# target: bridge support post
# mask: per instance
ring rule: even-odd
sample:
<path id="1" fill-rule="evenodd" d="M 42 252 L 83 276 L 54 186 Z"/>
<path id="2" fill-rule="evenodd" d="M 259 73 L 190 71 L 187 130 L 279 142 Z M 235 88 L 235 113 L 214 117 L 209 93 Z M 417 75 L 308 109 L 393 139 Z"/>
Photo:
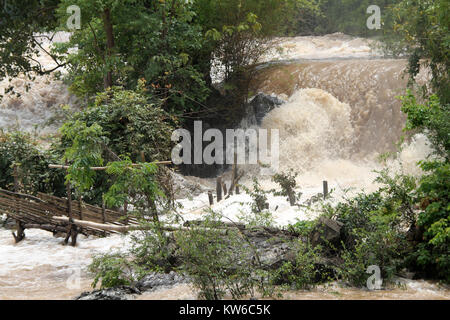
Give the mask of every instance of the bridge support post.
<path id="1" fill-rule="evenodd" d="M 12 234 L 14 238 L 16 243 L 20 242 L 21 241 L 25 238 L 25 234 L 24 229 L 25 231 L 24 225 L 20 220 L 16 220 L 16 231 L 17 235 L 13 232 Z M 17 165 L 15 163 L 13 167 L 14 187 L 14 191 L 17 193 L 21 192 L 20 191 L 20 184 Z M 18 201 L 15 209 L 17 214 L 20 215 L 20 204 Z"/>
<path id="2" fill-rule="evenodd" d="M 71 245 L 74 246 L 76 245 L 77 236 L 78 234 L 78 230 L 77 226 L 73 223 L 72 204 L 72 198 L 71 185 L 69 181 L 67 181 L 67 186 L 66 184 L 67 192 L 67 200 L 69 223 L 69 225 L 66 237 L 64 241 L 64 242 L 67 246 L 70 237 L 72 238 Z M 80 202 L 80 215 L 82 215 L 81 210 L 81 199 Z M 66 160 L 66 165 L 68 165 L 68 163 Z M 67 169 L 66 172 L 67 174 Z"/>
<path id="3" fill-rule="evenodd" d="M 16 221 L 16 228 L 17 235 L 13 232 L 12 234 L 14 238 L 16 243 L 22 241 L 25 237 L 24 229 L 25 230 L 23 223 L 19 221 Z"/>

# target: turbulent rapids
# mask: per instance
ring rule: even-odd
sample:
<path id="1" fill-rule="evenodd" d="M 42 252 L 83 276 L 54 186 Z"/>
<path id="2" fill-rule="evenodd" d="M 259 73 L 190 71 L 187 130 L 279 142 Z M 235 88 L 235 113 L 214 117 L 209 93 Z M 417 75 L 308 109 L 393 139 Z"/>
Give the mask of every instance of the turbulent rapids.
<path id="1" fill-rule="evenodd" d="M 300 37 L 280 40 L 281 51 L 273 52 L 267 56 L 252 84 L 252 92 L 277 96 L 286 102 L 264 116 L 261 127 L 280 130 L 280 170 L 292 168 L 300 173 L 298 180 L 306 195 L 312 195 L 317 192 L 322 180 L 328 180 L 333 188 L 346 188 L 369 189 L 373 188 L 374 169 L 382 169 L 382 164 L 377 160 L 382 153 L 396 150 L 395 144 L 400 140 L 406 117 L 400 112 L 400 102 L 394 97 L 403 93 L 406 83 L 404 75 L 406 60 L 381 59 L 379 54 L 372 52 L 369 43 L 362 39 L 335 34 L 321 37 Z M 58 246 L 62 239 L 54 239 L 47 233 L 40 231 L 28 232 L 26 241 L 14 246 L 10 231 L 0 228 L 0 299 L 33 299 L 72 298 L 78 294 L 89 289 L 90 280 L 86 273 L 86 267 L 91 261 L 93 254 L 127 246 L 129 238 L 116 235 L 103 239 L 83 238 L 77 248 Z M 0 128 L 18 127 L 30 131 L 45 124 L 63 104 L 76 105 L 76 99 L 71 96 L 63 83 L 49 77 L 38 77 L 34 82 L 21 77 L 11 80 L 21 93 L 21 97 L 7 96 L 0 104 Z M 376 299 L 397 298 L 402 296 L 423 299 L 450 298 L 450 291 L 442 291 L 429 282 L 409 281 L 404 289 L 375 295 L 352 289 L 339 289 L 340 294 L 349 298 Z M 429 154 L 426 137 L 418 135 L 410 138 L 395 160 L 390 160 L 391 167 L 409 173 L 419 173 L 415 163 Z M 171 289 L 158 291 L 141 298 L 158 299 L 194 298 L 192 291 L 186 284 Z M 274 216 L 281 225 L 307 217 L 272 198 L 271 207 L 279 209 Z M 192 199 L 182 199 L 186 218 L 198 218 L 208 202 L 207 196 L 203 194 Z M 309 293 L 295 292 L 290 295 L 294 299 L 312 298 L 325 299 L 336 297 L 326 290 L 319 290 Z M 231 212 L 248 199 L 243 195 L 216 206 L 217 209 Z M 69 285 L 77 272 L 82 275 L 78 283 Z M 269 180 L 263 182 L 263 188 L 269 189 L 274 186 Z M 46 127 L 41 133 L 55 132 L 55 127 Z M 200 183 L 210 187 L 212 181 L 206 179 Z M 9 83 L 5 80 L 0 87 L 7 88 Z M 24 90 L 27 83 L 31 85 L 30 91 Z M 428 75 L 422 74 L 421 79 L 425 80 Z"/>

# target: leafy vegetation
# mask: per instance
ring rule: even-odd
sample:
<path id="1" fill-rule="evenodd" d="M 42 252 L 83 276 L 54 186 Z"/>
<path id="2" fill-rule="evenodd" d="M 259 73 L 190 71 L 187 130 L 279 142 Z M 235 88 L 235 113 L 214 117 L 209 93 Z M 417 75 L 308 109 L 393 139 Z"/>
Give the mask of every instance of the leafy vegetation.
<path id="1" fill-rule="evenodd" d="M 95 256 L 92 262 L 89 267 L 89 271 L 96 275 L 91 286 L 95 288 L 99 282 L 101 283 L 100 288 L 107 288 L 120 286 L 125 285 L 130 285 L 134 282 L 134 278 L 129 264 L 126 259 L 124 259 L 122 255 L 117 253 L 118 254 L 109 254 L 99 255 Z"/>
<path id="2" fill-rule="evenodd" d="M 19 132 L 13 132 L 9 133 L 0 131 L 0 188 L 14 190 L 14 166 L 16 166 L 18 182 L 21 192 L 35 194 L 38 192 L 42 192 L 54 194 L 58 196 L 64 194 L 65 190 L 64 183 L 64 174 L 55 170 L 49 170 L 48 165 L 52 163 L 56 163 L 59 156 L 58 152 L 54 150 L 42 150 L 39 146 L 39 142 L 34 139 L 31 134 Z"/>
<path id="3" fill-rule="evenodd" d="M 449 2 L 445 0 L 438 0 L 434 1 L 424 0 L 404 0 L 393 6 L 390 12 L 392 19 L 392 27 L 384 29 L 386 46 L 388 52 L 396 54 L 406 54 L 409 59 L 409 72 L 412 83 L 422 68 L 428 67 L 431 72 L 432 76 L 431 82 L 424 87 L 426 93 L 432 90 L 439 98 L 443 105 L 450 103 L 450 92 L 449 88 L 450 82 L 449 72 L 450 40 L 448 10 L 449 12 Z"/>

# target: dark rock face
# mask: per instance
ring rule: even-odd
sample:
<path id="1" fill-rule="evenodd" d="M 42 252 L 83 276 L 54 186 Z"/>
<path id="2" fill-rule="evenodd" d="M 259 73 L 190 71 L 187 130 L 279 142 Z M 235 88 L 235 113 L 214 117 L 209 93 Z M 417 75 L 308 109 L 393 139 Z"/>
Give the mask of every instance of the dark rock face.
<path id="1" fill-rule="evenodd" d="M 120 286 L 120 287 L 104 289 L 102 290 L 94 290 L 96 291 L 82 293 L 79 297 L 75 298 L 75 300 L 130 300 L 135 299 L 133 295 L 142 293 L 135 288 L 127 286 Z"/>
<path id="2" fill-rule="evenodd" d="M 222 119 L 213 119 L 212 123 L 210 124 L 203 121 L 202 126 L 202 135 L 207 129 L 212 128 L 220 130 L 223 136 L 226 137 L 226 129 L 239 128 L 248 128 L 261 125 L 263 119 L 269 112 L 283 104 L 285 102 L 276 97 L 260 93 L 259 92 L 243 109 L 243 113 L 241 118 L 238 118 L 238 121 L 230 125 L 220 124 Z M 182 174 L 206 178 L 214 177 L 223 173 L 230 168 L 230 165 L 224 164 L 213 164 L 209 165 L 203 164 L 187 164 L 179 166 Z M 190 132 L 192 138 L 194 135 L 194 130 L 192 125 L 191 128 L 187 128 Z M 203 148 L 207 146 L 211 142 L 203 142 Z M 224 157 L 226 153 L 226 145 L 224 145 Z M 190 153 L 194 155 L 195 151 L 193 148 Z"/>
<path id="3" fill-rule="evenodd" d="M 247 109 L 247 116 L 242 120 L 246 123 L 244 125 L 247 127 L 256 125 L 260 126 L 264 117 L 271 111 L 284 103 L 284 101 L 274 96 L 270 96 L 262 93 L 257 94 L 248 105 Z"/>

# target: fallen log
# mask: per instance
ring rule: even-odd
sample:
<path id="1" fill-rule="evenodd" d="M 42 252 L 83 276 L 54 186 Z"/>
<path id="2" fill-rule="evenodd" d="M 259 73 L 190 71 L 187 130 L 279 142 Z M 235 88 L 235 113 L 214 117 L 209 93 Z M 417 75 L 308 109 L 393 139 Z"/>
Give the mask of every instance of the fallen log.
<path id="1" fill-rule="evenodd" d="M 153 229 L 155 227 L 136 225 L 125 225 L 121 226 L 115 225 L 103 224 L 87 221 L 75 219 L 70 220 L 68 217 L 53 217 L 54 220 L 64 222 L 69 224 L 70 223 L 74 224 L 80 227 L 90 228 L 100 230 L 113 232 L 126 233 L 132 231 L 141 230 L 141 231 Z M 193 229 L 188 227 L 170 226 L 161 226 L 162 230 L 170 232 L 183 231 L 189 231 Z M 220 234 L 226 235 L 229 232 L 225 229 L 217 230 Z M 206 228 L 202 228 L 196 227 L 197 230 L 201 230 L 210 231 L 211 229 Z"/>
<path id="2" fill-rule="evenodd" d="M 67 165 L 48 164 L 50 165 L 48 167 L 52 169 L 68 169 L 71 167 Z M 172 161 L 158 161 L 156 162 L 152 162 L 152 164 L 159 165 L 171 165 L 172 163 Z M 97 171 L 105 171 L 109 168 L 107 167 L 89 167 L 90 170 Z M 137 167 L 142 166 L 142 164 L 132 164 L 133 167 Z"/>

